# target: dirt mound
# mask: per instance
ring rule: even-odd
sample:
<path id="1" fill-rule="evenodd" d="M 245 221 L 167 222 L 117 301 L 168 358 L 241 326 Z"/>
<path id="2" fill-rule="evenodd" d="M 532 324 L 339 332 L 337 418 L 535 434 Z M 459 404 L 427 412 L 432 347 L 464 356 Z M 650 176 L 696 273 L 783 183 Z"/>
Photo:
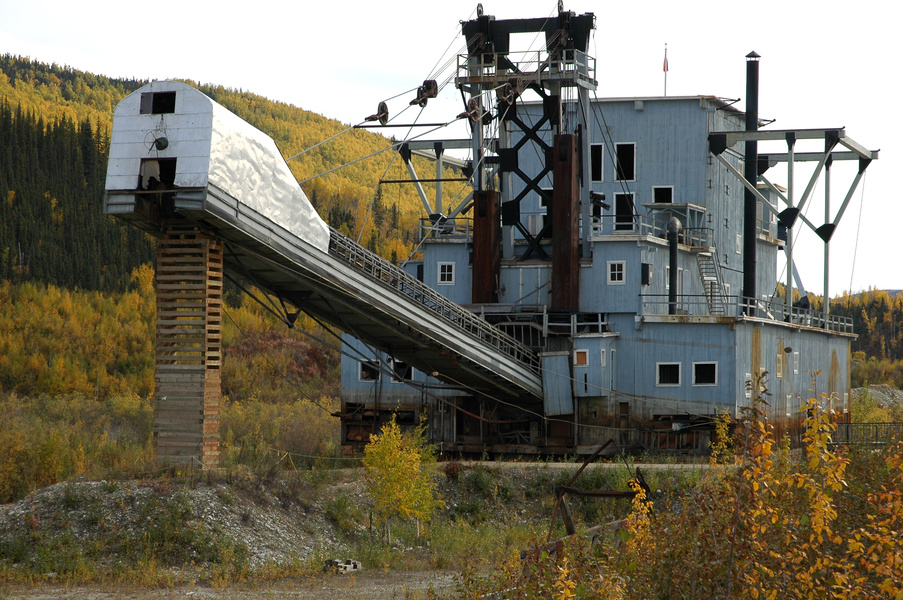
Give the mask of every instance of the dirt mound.
<path id="1" fill-rule="evenodd" d="M 133 481 L 75 481 L 61 483 L 38 490 L 24 499 L 0 508 L 0 546 L 6 553 L 27 561 L 39 560 L 39 556 L 30 556 L 31 549 L 22 547 L 21 540 L 41 541 L 43 546 L 65 548 L 76 542 L 82 553 L 102 552 L 112 560 L 121 552 L 146 552 L 174 565 L 206 562 L 216 558 L 215 553 L 224 548 L 233 553 L 240 552 L 251 569 L 264 564 L 304 563 L 316 553 L 338 551 L 340 544 L 319 500 L 306 500 L 303 490 L 211 482 Z"/>

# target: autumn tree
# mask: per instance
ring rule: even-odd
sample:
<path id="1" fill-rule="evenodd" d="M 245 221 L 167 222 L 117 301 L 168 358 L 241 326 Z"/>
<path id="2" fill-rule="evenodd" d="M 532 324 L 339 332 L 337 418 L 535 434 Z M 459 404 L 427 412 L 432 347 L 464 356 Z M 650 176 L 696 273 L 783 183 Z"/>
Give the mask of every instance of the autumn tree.
<path id="1" fill-rule="evenodd" d="M 437 493 L 437 465 L 435 452 L 426 440 L 423 423 L 410 431 L 402 431 L 394 417 L 383 426 L 380 434 L 372 434 L 364 452 L 365 481 L 367 490 L 374 503 L 374 512 L 378 523 L 386 523 L 387 537 L 391 540 L 390 522 L 393 518 L 424 520 L 429 520 L 434 512 L 442 503 Z"/>

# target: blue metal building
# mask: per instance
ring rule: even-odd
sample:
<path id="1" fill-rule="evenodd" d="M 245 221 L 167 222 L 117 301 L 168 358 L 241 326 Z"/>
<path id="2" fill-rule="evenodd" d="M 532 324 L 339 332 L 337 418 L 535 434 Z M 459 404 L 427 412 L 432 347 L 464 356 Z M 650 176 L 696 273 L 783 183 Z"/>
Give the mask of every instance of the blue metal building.
<path id="1" fill-rule="evenodd" d="M 713 96 L 596 99 L 593 60 L 584 52 L 595 17 L 562 12 L 557 19 L 500 21 L 482 15 L 462 25 L 469 53 L 459 58 L 458 86 L 471 97 L 473 194 L 465 203 L 423 221 L 422 261 L 405 266 L 425 284 L 529 346 L 540 356 L 543 398 L 503 398 L 444 378 L 441 364 L 431 374 L 412 369 L 346 334 L 344 341 L 371 361 L 361 363 L 350 353 L 342 362 L 343 436 L 348 449 L 362 444 L 392 412 L 410 423 L 425 415 L 431 439 L 448 452 L 556 454 L 582 452 L 611 439 L 637 448 L 706 452 L 719 411 L 738 417 L 751 398 L 749 383 L 762 373 L 770 396 L 770 416 L 779 432 L 795 432 L 816 371 L 816 392 L 825 393 L 838 415 L 846 412 L 850 380 L 851 321 L 810 309 L 804 289 L 796 283 L 803 302 L 793 302 L 793 282 L 788 276 L 785 296 L 778 296 L 779 264 L 795 272 L 788 240 L 803 225 L 799 210 L 810 198 L 810 188 L 799 198 L 766 178 L 770 166 L 791 166 L 803 159 L 830 166 L 832 160 L 859 160 L 861 172 L 878 153 L 863 150 L 841 130 L 761 132 L 735 104 Z M 532 28 L 546 33 L 546 51 L 521 58 L 509 48 L 509 34 Z M 784 140 L 788 152 L 748 155 L 744 147 L 751 140 Z M 824 152 L 793 154 L 797 139 L 824 139 Z M 827 246 L 838 217 L 816 229 Z M 755 182 L 743 176 L 744 165 L 757 164 Z M 754 202 L 754 223 L 745 211 L 745 194 Z M 744 274 L 751 274 L 755 292 L 749 294 Z"/>

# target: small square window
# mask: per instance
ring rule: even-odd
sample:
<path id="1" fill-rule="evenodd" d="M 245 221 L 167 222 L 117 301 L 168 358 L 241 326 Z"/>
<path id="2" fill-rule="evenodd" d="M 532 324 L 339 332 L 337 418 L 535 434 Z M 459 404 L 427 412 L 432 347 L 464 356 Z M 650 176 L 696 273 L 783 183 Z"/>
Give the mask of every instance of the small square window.
<path id="1" fill-rule="evenodd" d="M 706 385 L 712 386 L 717 385 L 717 362 L 695 362 L 693 365 L 693 385 L 701 386 Z"/>
<path id="2" fill-rule="evenodd" d="M 653 187 L 653 202 L 657 204 L 662 204 L 666 203 L 669 204 L 673 203 L 673 187 L 666 187 Z"/>
<path id="3" fill-rule="evenodd" d="M 359 381 L 374 382 L 379 381 L 380 374 L 378 362 L 360 362 Z"/>
<path id="4" fill-rule="evenodd" d="M 657 378 L 656 385 L 661 386 L 680 386 L 680 368 L 681 364 L 678 362 L 676 363 L 657 363 Z"/>
<path id="5" fill-rule="evenodd" d="M 175 112 L 176 96 L 176 91 L 168 92 L 147 92 L 141 94 L 139 110 L 140 114 L 171 114 Z"/>
<path id="6" fill-rule="evenodd" d="M 393 359 L 392 362 L 392 369 L 393 373 L 392 378 L 392 382 L 401 382 L 405 380 L 410 380 L 412 375 L 412 367 L 405 362 Z"/>
<path id="7" fill-rule="evenodd" d="M 610 261 L 607 263 L 608 267 L 608 284 L 626 284 L 626 265 L 625 261 Z"/>
<path id="8" fill-rule="evenodd" d="M 438 285 L 453 285 L 455 282 L 455 262 L 438 262 Z"/>
<path id="9" fill-rule="evenodd" d="M 574 366 L 587 366 L 589 362 L 588 355 L 588 350 L 583 349 L 581 350 L 575 350 L 574 357 Z"/>

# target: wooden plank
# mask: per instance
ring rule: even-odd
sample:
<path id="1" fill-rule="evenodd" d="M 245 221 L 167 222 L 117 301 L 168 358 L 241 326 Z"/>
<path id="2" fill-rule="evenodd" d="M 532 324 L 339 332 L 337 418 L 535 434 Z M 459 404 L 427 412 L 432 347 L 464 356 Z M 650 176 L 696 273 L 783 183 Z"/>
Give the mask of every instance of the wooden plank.
<path id="1" fill-rule="evenodd" d="M 170 283 L 165 284 L 158 284 L 158 289 L 159 289 L 165 292 L 169 292 L 175 290 L 185 290 L 206 291 L 209 287 L 205 284 L 190 284 Z"/>
<path id="2" fill-rule="evenodd" d="M 219 418 L 222 399 L 221 381 L 223 312 L 223 244 L 191 226 L 173 226 L 158 245 L 156 320 L 156 359 L 155 450 L 163 462 L 217 466 L 219 458 Z"/>
<path id="3" fill-rule="evenodd" d="M 158 264 L 156 273 L 159 275 L 161 273 L 178 273 L 182 272 L 191 273 L 205 273 L 210 269 L 205 263 L 209 262 L 207 261 L 200 260 L 195 263 L 187 264 L 176 264 L 175 262 L 169 261 Z"/>
<path id="4" fill-rule="evenodd" d="M 199 394 L 198 397 L 191 397 L 187 395 L 180 395 L 166 394 L 156 401 L 155 406 L 155 411 L 180 410 L 190 410 L 201 411 L 205 401 L 204 394 Z"/>
<path id="5" fill-rule="evenodd" d="M 168 370 L 191 371 L 203 371 L 204 369 L 203 365 L 190 365 L 168 364 L 158 364 L 157 368 L 165 367 L 167 371 Z"/>
<path id="6" fill-rule="evenodd" d="M 187 387 L 193 385 L 202 384 L 206 381 L 206 377 L 203 371 L 196 373 L 188 373 L 172 371 L 167 371 L 164 364 L 162 369 L 158 370 L 156 379 L 160 384 L 169 385 L 173 385 L 180 384 Z"/>
<path id="7" fill-rule="evenodd" d="M 163 331 L 158 332 L 158 335 L 169 336 L 177 335 L 182 334 L 203 334 L 207 333 L 207 330 L 198 328 L 188 328 L 184 329 L 172 328 L 167 328 Z"/>
<path id="8" fill-rule="evenodd" d="M 188 317 L 196 319 L 203 318 L 207 315 L 206 314 L 202 307 L 199 311 L 195 306 L 190 309 L 186 308 L 178 310 L 160 310 L 158 307 L 157 314 L 157 318 L 171 318 Z M 168 305 L 167 308 L 171 308 Z"/>
<path id="9" fill-rule="evenodd" d="M 193 346 L 189 345 L 177 346 L 169 346 L 157 344 L 157 352 L 159 353 L 164 352 L 168 353 L 185 352 L 204 352 L 205 350 L 203 346 L 199 345 Z"/>

